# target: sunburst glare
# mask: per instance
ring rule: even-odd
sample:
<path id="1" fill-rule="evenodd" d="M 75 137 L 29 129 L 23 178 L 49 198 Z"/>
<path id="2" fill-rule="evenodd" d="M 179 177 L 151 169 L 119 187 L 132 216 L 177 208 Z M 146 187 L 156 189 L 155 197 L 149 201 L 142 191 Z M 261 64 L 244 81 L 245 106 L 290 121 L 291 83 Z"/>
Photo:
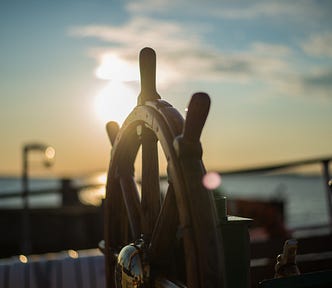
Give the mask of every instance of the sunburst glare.
<path id="1" fill-rule="evenodd" d="M 127 81 L 138 81 L 139 78 L 137 66 L 129 62 L 124 60 L 117 56 L 112 54 L 105 54 L 101 56 L 101 60 L 100 64 L 95 71 L 95 74 L 98 79 L 124 82 Z"/>
<path id="2" fill-rule="evenodd" d="M 108 53 L 102 55 L 100 63 L 95 72 L 96 78 L 104 80 L 108 80 L 106 86 L 95 96 L 95 110 L 98 117 L 105 123 L 112 120 L 117 122 L 121 125 L 132 109 L 135 107 L 138 93 L 129 84 L 129 82 L 138 81 L 138 71 L 137 67 L 129 62 L 124 60 L 116 55 Z"/>
<path id="3" fill-rule="evenodd" d="M 116 121 L 121 125 L 125 119 L 131 111 L 136 105 L 137 97 L 134 90 L 129 87 L 126 83 L 116 81 L 111 81 L 98 93 L 95 99 L 95 109 L 98 117 L 105 123 L 109 121 Z"/>

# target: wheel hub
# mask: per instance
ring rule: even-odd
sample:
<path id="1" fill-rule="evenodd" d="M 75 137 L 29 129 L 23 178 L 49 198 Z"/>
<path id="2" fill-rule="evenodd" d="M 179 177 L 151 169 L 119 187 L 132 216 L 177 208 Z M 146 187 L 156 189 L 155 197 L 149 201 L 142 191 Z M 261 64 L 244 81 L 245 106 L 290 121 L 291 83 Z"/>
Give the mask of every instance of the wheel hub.
<path id="1" fill-rule="evenodd" d="M 122 248 L 117 258 L 117 262 L 115 270 L 116 288 L 142 288 L 144 284 L 148 283 L 149 275 L 149 266 L 146 260 L 145 244 L 143 239 L 140 239 Z"/>

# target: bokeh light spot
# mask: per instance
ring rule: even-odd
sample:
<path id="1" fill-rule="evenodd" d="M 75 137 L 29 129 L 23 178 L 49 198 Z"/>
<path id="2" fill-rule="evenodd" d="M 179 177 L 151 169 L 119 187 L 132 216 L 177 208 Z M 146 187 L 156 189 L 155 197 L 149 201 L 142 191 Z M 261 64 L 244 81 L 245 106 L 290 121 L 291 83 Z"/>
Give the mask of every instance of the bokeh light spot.
<path id="1" fill-rule="evenodd" d="M 204 175 L 203 180 L 202 179 L 204 187 L 211 190 L 216 189 L 221 185 L 222 179 L 221 181 L 221 176 L 216 172 L 208 172 L 208 173 Z"/>

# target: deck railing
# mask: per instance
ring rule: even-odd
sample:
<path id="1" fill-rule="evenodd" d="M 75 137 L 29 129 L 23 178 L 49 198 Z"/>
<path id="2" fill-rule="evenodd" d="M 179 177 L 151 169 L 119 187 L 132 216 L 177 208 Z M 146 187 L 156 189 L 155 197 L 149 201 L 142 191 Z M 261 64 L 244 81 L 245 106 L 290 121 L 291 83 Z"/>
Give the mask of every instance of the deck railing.
<path id="1" fill-rule="evenodd" d="M 102 184 L 76 185 L 72 185 L 70 179 L 62 179 L 59 188 L 31 190 L 28 195 L 23 197 L 22 192 L 2 192 L 0 195 L 0 201 L 7 200 L 14 200 L 16 205 L 11 205 L 0 209 L 0 224 L 3 230 L 7 232 L 5 237 L 0 238 L 0 258 L 18 254 L 28 255 L 32 253 L 42 253 L 59 251 L 67 249 L 84 249 L 97 247 L 98 243 L 102 238 L 103 217 L 102 216 L 102 207 L 97 207 L 90 205 L 83 205 L 79 198 L 80 191 L 97 188 L 102 188 Z M 57 204 L 52 203 L 38 206 L 22 205 L 30 203 L 27 198 L 37 198 L 56 194 L 58 199 Z"/>
<path id="2" fill-rule="evenodd" d="M 235 175 L 248 175 L 260 173 L 261 174 L 281 171 L 288 169 L 315 164 L 319 164 L 321 167 L 321 174 L 323 177 L 326 195 L 326 200 L 328 204 L 329 220 L 328 227 L 332 227 L 332 191 L 331 170 L 330 172 L 332 157 L 320 157 L 322 158 L 307 159 L 305 160 L 282 163 L 275 165 L 268 165 L 257 167 L 252 167 L 247 169 L 243 169 L 223 171 L 219 172 L 222 176 Z M 67 178 L 61 181 L 62 185 L 57 189 L 46 189 L 31 191 L 29 193 L 29 197 L 34 197 L 58 194 L 61 200 L 59 206 L 54 208 L 58 210 L 57 214 L 63 213 L 68 214 L 77 215 L 80 213 L 91 214 L 92 210 L 102 214 L 100 206 L 99 208 L 89 206 L 85 206 L 81 204 L 78 196 L 80 191 L 85 189 L 102 188 L 102 184 L 94 185 L 84 185 L 76 186 L 69 184 L 71 183 Z M 2 192 L 0 195 L 0 200 L 11 199 L 22 199 L 22 191 L 17 192 Z M 30 226 L 29 221 L 18 221 L 18 226 L 26 223 Z M 23 233 L 20 237 L 20 241 L 28 241 Z M 20 227 L 25 231 L 31 229 L 31 227 Z M 29 208 L 30 214 L 32 215 L 34 209 Z M 321 228 L 321 226 L 318 227 L 314 226 L 309 229 Z M 2 213 L 7 209 L 0 209 Z M 63 209 L 67 207 L 72 207 L 69 209 Z M 19 213 L 19 207 L 16 211 Z M 102 235 L 99 236 L 101 239 Z"/>
<path id="3" fill-rule="evenodd" d="M 237 175 L 248 174 L 265 173 L 274 172 L 297 167 L 310 165 L 317 164 L 321 165 L 321 173 L 323 177 L 324 184 L 326 195 L 326 200 L 328 204 L 329 214 L 329 224 L 332 225 L 332 182 L 330 169 L 330 165 L 332 162 L 332 156 L 324 157 L 308 159 L 295 161 L 291 161 L 272 165 L 266 165 L 257 167 L 253 167 L 241 169 L 227 170 L 221 172 L 222 175 Z"/>

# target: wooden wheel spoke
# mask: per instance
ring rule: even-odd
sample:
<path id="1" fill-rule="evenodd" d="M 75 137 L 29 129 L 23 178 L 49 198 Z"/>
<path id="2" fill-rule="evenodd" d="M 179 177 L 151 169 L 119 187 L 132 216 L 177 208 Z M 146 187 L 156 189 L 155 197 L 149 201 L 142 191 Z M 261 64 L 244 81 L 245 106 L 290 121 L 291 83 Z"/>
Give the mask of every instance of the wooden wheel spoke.
<path id="1" fill-rule="evenodd" d="M 114 179 L 108 181 L 106 189 L 106 196 L 107 194 L 106 203 L 106 224 L 109 228 L 109 232 L 105 234 L 105 239 L 109 245 L 112 249 L 116 249 L 120 244 L 121 240 L 121 236 L 117 231 L 117 223 L 122 219 L 123 213 L 123 201 L 121 192 L 121 188 L 118 180 L 114 178 Z"/>
<path id="2" fill-rule="evenodd" d="M 126 207 L 126 209 L 132 240 L 136 239 L 140 236 L 141 232 L 141 213 L 139 197 L 137 187 L 135 181 L 131 175 L 121 176 L 120 182 L 122 193 L 123 200 Z"/>
<path id="3" fill-rule="evenodd" d="M 150 237 L 160 211 L 160 196 L 159 171 L 158 152 L 157 139 L 151 130 L 147 129 L 143 129 L 142 138 L 142 191 L 141 204 L 143 220 L 142 230 L 144 235 Z"/>
<path id="4" fill-rule="evenodd" d="M 150 263 L 161 265 L 167 263 L 171 255 L 170 253 L 173 249 L 174 243 L 179 221 L 178 213 L 173 185 L 170 183 L 168 187 L 168 190 L 164 201 L 152 235 L 149 250 Z"/>
<path id="5" fill-rule="evenodd" d="M 124 225 L 119 227 L 118 223 L 125 223 L 127 219 L 126 213 L 122 196 L 120 184 L 118 179 L 113 178 L 108 180 L 106 188 L 106 196 L 105 223 L 105 227 L 108 227 L 105 231 L 105 243 L 108 245 L 105 245 L 105 258 L 107 270 L 106 271 L 106 275 L 108 283 L 114 282 L 114 275 L 113 270 L 115 266 L 116 260 L 115 254 L 119 251 L 117 251 L 123 244 L 127 239 L 125 230 Z"/>

